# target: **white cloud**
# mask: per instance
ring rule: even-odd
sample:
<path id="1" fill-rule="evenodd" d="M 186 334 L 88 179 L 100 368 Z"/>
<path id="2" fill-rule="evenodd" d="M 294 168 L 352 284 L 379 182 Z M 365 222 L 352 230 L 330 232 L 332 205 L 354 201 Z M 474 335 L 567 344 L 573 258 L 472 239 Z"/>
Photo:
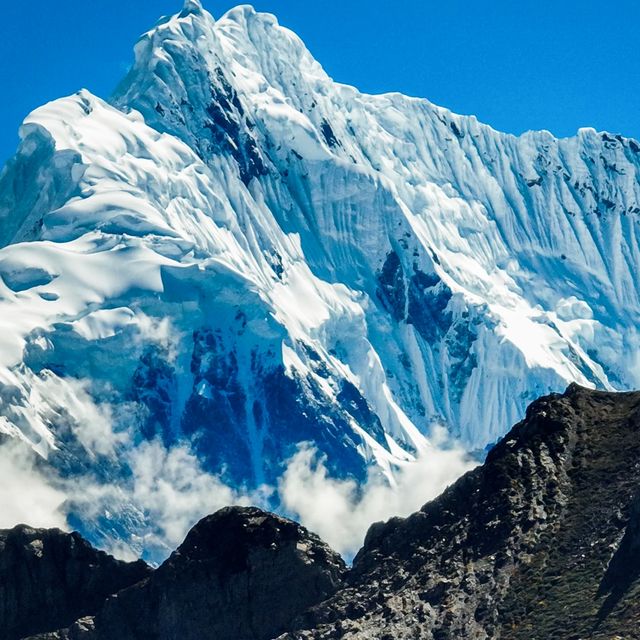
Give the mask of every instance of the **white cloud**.
<path id="1" fill-rule="evenodd" d="M 92 400 L 86 382 L 60 379 L 51 375 L 40 378 L 39 384 L 47 387 L 46 397 L 55 398 L 55 404 L 36 403 L 44 420 L 54 416 L 64 419 L 81 444 L 90 452 L 100 454 L 105 475 L 100 479 L 92 473 L 69 479 L 60 478 L 51 468 L 45 478 L 23 446 L 17 444 L 0 446 L 0 527 L 10 527 L 21 522 L 37 526 L 65 526 L 67 514 L 72 512 L 91 528 L 94 524 L 101 532 L 110 531 L 111 538 L 105 543 L 107 550 L 128 560 L 141 554 L 156 560 L 169 554 L 198 520 L 224 506 L 235 504 L 254 504 L 265 508 L 274 494 L 284 510 L 320 536 L 344 556 L 352 556 L 361 545 L 368 527 L 374 522 L 397 515 L 406 516 L 440 493 L 445 487 L 474 465 L 461 449 L 447 445 L 443 429 L 432 435 L 431 444 L 413 461 L 397 466 L 393 485 L 380 475 L 371 475 L 362 487 L 353 480 L 343 480 L 330 477 L 323 457 L 309 444 L 303 444 L 289 461 L 276 487 L 250 491 L 231 487 L 218 476 L 207 471 L 187 443 L 166 446 L 158 440 L 136 444 L 136 413 L 133 408 L 124 415 L 115 415 L 107 403 L 98 405 Z M 115 481 L 104 480 L 112 471 Z"/>
<path id="2" fill-rule="evenodd" d="M 217 476 L 203 469 L 199 460 L 185 443 L 167 449 L 159 440 L 143 443 L 127 452 L 125 462 L 131 474 L 115 484 L 82 481 L 80 491 L 73 490 L 76 483 L 69 483 L 68 490 L 74 510 L 87 522 L 106 514 L 117 517 L 123 514 L 133 515 L 134 530 L 130 540 L 113 540 L 108 550 L 118 557 L 125 559 L 135 557 L 143 550 L 154 560 L 167 555 L 182 542 L 189 529 L 201 518 L 225 506 L 236 504 L 265 504 L 265 491 L 245 492 L 231 488 Z"/>
<path id="3" fill-rule="evenodd" d="M 114 537 L 105 544 L 109 552 L 120 558 L 130 560 L 145 552 L 146 557 L 158 560 L 170 553 L 199 519 L 225 506 L 234 504 L 266 506 L 275 490 L 266 487 L 250 492 L 230 487 L 219 477 L 204 470 L 199 460 L 185 443 L 168 449 L 159 440 L 143 443 L 123 453 L 128 474 L 114 483 L 100 482 L 89 476 L 64 480 L 51 473 L 46 479 L 33 463 L 33 457 L 17 444 L 0 446 L 0 527 L 8 528 L 22 522 L 35 526 L 66 528 L 65 508 L 69 508 L 86 523 L 93 523 L 100 517 L 116 521 L 125 518 L 132 530 L 131 535 L 124 539 Z M 397 469 L 393 486 L 380 475 L 371 475 L 363 486 L 351 479 L 337 479 L 330 476 L 323 457 L 312 445 L 303 443 L 289 461 L 277 487 L 277 495 L 285 511 L 317 534 L 342 555 L 350 557 L 360 548 L 367 530 L 373 522 L 411 514 L 474 465 L 471 459 L 459 448 L 433 444 L 419 455 L 416 461 L 405 463 Z"/>
<path id="4" fill-rule="evenodd" d="M 154 528 L 150 541 L 167 545 L 172 548 L 181 543 L 188 530 L 201 518 L 227 505 L 238 504 L 246 505 L 263 499 L 259 493 L 247 494 L 229 487 L 218 477 L 205 471 L 196 456 L 184 445 L 167 450 L 159 441 L 144 443 L 133 451 L 130 462 L 133 473 L 132 500 L 147 512 Z"/>
<path id="5" fill-rule="evenodd" d="M 449 485 L 475 464 L 463 450 L 455 446 L 447 447 L 438 433 L 430 446 L 420 453 L 416 461 L 402 464 L 395 475 L 395 485 L 390 485 L 381 475 L 371 475 L 362 487 L 350 479 L 337 479 L 329 476 L 324 459 L 309 443 L 300 445 L 296 454 L 289 460 L 286 470 L 279 483 L 279 492 L 284 508 L 308 528 L 316 533 L 332 547 L 346 557 L 352 557 L 362 544 L 367 530 L 373 522 L 388 519 L 393 516 L 407 516 L 438 495 Z"/>
<path id="6" fill-rule="evenodd" d="M 35 527 L 51 527 L 66 528 L 66 519 L 61 506 L 65 499 L 65 494 L 52 486 L 35 465 L 35 457 L 22 443 L 10 441 L 0 447 L 0 528 L 10 528 L 17 524 L 28 524 Z"/>
<path id="7" fill-rule="evenodd" d="M 179 352 L 178 346 L 184 335 L 167 316 L 160 318 L 147 315 L 141 311 L 136 311 L 136 319 L 138 331 L 137 341 L 140 346 L 144 346 L 150 343 L 155 344 L 162 348 L 169 363 L 174 363 Z"/>
<path id="8" fill-rule="evenodd" d="M 127 433 L 113 429 L 116 421 L 109 404 L 96 404 L 89 392 L 90 383 L 86 380 L 60 377 L 48 371 L 44 371 L 40 376 L 33 376 L 30 403 L 44 425 L 63 421 L 71 430 L 80 444 L 90 453 L 107 456 L 114 455 L 117 445 L 125 443 L 128 439 Z"/>

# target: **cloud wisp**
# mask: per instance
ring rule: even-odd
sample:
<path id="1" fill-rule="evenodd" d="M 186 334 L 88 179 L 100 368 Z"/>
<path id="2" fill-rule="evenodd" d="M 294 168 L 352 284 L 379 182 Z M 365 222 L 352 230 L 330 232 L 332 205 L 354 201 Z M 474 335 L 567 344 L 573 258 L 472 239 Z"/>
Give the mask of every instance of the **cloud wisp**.
<path id="1" fill-rule="evenodd" d="M 9 528 L 18 524 L 26 524 L 36 527 L 51 527 L 66 528 L 66 519 L 63 506 L 67 494 L 53 486 L 50 481 L 38 467 L 36 455 L 23 443 L 10 440 L 0 446 L 0 528 Z"/>
<path id="2" fill-rule="evenodd" d="M 460 447 L 441 444 L 432 444 L 419 453 L 414 461 L 405 463 L 398 467 L 392 483 L 380 475 L 370 475 L 365 484 L 360 486 L 354 479 L 338 479 L 330 477 L 324 459 L 310 443 L 302 443 L 288 463 L 278 487 L 279 496 L 286 511 L 322 538 L 337 551 L 347 558 L 353 557 L 362 544 L 367 531 L 373 522 L 389 519 L 394 516 L 407 516 L 438 495 L 450 484 L 477 464 Z"/>
<path id="3" fill-rule="evenodd" d="M 85 449 L 95 462 L 90 471 L 80 468 L 62 475 L 44 461 L 36 462 L 37 457 L 24 443 L 11 441 L 0 448 L 0 528 L 25 523 L 35 526 L 68 528 L 69 522 L 114 555 L 126 559 L 142 556 L 151 561 L 159 562 L 179 545 L 190 528 L 202 517 L 230 504 L 253 505 L 268 508 L 274 505 L 316 533 L 347 558 L 352 557 L 362 544 L 367 530 L 372 523 L 395 516 L 405 516 L 418 509 L 475 464 L 461 448 L 447 442 L 443 430 L 436 431 L 414 461 L 397 464 L 392 481 L 372 473 L 365 483 L 330 477 L 325 460 L 310 443 L 301 443 L 296 452 L 288 461 L 276 486 L 249 490 L 228 485 L 222 477 L 207 470 L 186 441 L 167 445 L 159 439 L 139 442 L 134 410 L 123 416 L 115 415 L 107 404 L 95 404 L 82 381 L 65 382 L 52 375 L 39 380 L 39 384 L 55 385 L 60 406 L 39 405 L 43 422 L 54 416 L 63 421 L 76 444 Z"/>
<path id="4" fill-rule="evenodd" d="M 267 504 L 266 489 L 248 491 L 231 487 L 218 476 L 206 471 L 186 442 L 168 448 L 159 440 L 142 443 L 125 453 L 125 463 L 128 473 L 114 484 L 86 478 L 81 492 L 74 491 L 72 484 L 67 482 L 68 504 L 77 519 L 84 523 L 108 522 L 117 531 L 119 522 L 126 519 L 129 524 L 128 530 L 121 531 L 118 536 L 106 538 L 103 547 L 118 558 L 130 560 L 142 556 L 153 562 L 160 561 L 181 543 L 189 529 L 201 518 L 229 505 Z"/>

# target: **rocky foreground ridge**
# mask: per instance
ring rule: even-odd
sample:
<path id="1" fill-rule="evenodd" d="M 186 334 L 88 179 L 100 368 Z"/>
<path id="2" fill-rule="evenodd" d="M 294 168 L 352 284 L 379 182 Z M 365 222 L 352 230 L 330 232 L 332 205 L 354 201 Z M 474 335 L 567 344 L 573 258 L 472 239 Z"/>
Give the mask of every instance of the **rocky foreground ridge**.
<path id="1" fill-rule="evenodd" d="M 0 534 L 0 637 L 15 640 L 26 630 L 40 640 L 214 639 L 219 640 L 401 639 L 498 638 L 516 640 L 640 638 L 640 392 L 617 394 L 584 389 L 572 384 L 565 393 L 543 397 L 530 406 L 525 417 L 490 452 L 485 463 L 469 473 L 412 516 L 373 525 L 350 571 L 326 544 L 298 524 L 254 508 L 226 508 L 198 523 L 168 560 L 153 572 L 141 563 L 126 566 L 92 549 L 75 534 L 19 528 Z M 81 605 L 73 592 L 74 576 L 84 575 Z M 74 616 L 81 618 L 66 629 L 55 630 L 58 623 L 69 624 Z"/>

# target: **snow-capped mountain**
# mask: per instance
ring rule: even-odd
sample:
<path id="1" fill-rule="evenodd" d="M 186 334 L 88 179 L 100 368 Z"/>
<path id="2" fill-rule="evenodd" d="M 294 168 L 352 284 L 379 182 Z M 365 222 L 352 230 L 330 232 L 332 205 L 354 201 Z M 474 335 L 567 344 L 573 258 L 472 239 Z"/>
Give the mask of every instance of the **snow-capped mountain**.
<path id="1" fill-rule="evenodd" d="M 216 20 L 195 0 L 188 0 L 179 14 L 163 19 L 137 42 L 133 67 L 108 102 L 83 90 L 34 110 L 21 125 L 21 144 L 0 178 L 0 432 L 26 442 L 68 476 L 106 467 L 101 460 L 118 460 L 120 448 L 159 437 L 167 447 L 188 439 L 205 467 L 249 488 L 273 482 L 298 442 L 311 441 L 325 454 L 333 474 L 364 478 L 371 463 L 387 474 L 427 445 L 433 425 L 443 425 L 470 450 L 486 447 L 518 420 L 531 399 L 572 382 L 609 389 L 639 388 L 640 142 L 583 128 L 575 138 L 558 140 L 545 130 L 514 137 L 419 99 L 393 94 L 371 96 L 332 81 L 297 36 L 269 16 L 242 5 Z"/>

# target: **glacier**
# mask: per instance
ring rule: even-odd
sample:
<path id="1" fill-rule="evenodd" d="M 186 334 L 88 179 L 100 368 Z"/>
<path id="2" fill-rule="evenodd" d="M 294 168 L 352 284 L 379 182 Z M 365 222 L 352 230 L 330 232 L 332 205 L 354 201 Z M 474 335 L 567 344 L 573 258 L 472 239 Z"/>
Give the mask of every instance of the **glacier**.
<path id="1" fill-rule="evenodd" d="M 521 417 L 530 400 L 573 382 L 604 389 L 640 388 L 640 242 L 640 142 L 621 136 L 582 128 L 574 138 L 558 139 L 545 130 L 513 136 L 420 99 L 397 94 L 367 95 L 330 79 L 299 38 L 271 16 L 241 5 L 216 20 L 195 0 L 187 0 L 179 14 L 164 18 L 137 42 L 133 67 L 107 102 L 85 90 L 37 108 L 21 125 L 19 149 L 0 174 L 0 441 L 20 441 L 65 478 L 84 478 L 88 472 L 107 484 L 130 472 L 124 450 L 158 441 L 169 449 L 188 441 L 203 468 L 249 490 L 274 483 L 299 442 L 313 442 L 336 477 L 364 480 L 373 467 L 393 482 L 394 471 L 429 446 L 433 429 L 443 427 L 468 451 L 483 451 Z M 110 536 L 134 529 L 145 514 L 105 515 Z"/>

